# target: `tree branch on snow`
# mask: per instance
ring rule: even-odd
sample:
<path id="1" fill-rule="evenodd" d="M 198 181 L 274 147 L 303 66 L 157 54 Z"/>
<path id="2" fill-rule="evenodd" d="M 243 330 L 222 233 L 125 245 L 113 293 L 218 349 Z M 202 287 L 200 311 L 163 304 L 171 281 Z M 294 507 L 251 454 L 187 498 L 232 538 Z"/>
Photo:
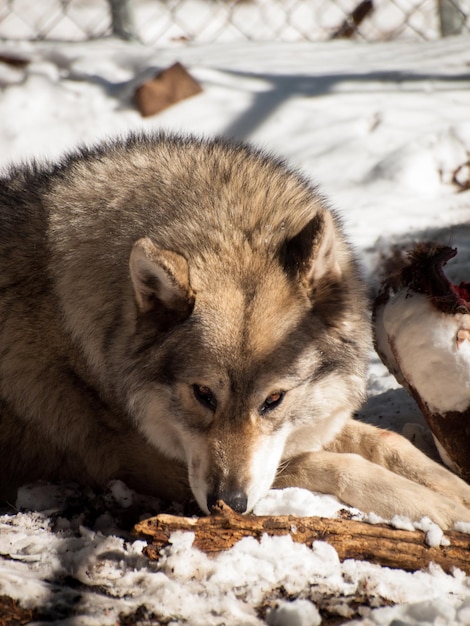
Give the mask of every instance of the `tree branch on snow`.
<path id="1" fill-rule="evenodd" d="M 366 560 L 384 566 L 412 571 L 425 568 L 431 561 L 441 566 L 445 572 L 451 572 L 456 567 L 470 575 L 470 536 L 453 531 L 445 533 L 451 545 L 432 547 L 425 544 L 425 534 L 421 531 L 407 531 L 394 529 L 383 524 L 372 525 L 367 523 L 344 519 L 333 519 L 317 517 L 277 516 L 258 516 L 237 514 L 220 500 L 216 506 L 216 513 L 212 516 L 193 518 L 162 514 L 138 523 L 134 530 L 139 536 L 143 536 L 151 542 L 144 550 L 149 559 L 158 560 L 161 548 L 169 544 L 171 534 L 176 531 L 194 532 L 195 537 L 193 546 L 206 553 L 213 554 L 229 549 L 244 537 L 252 536 L 259 539 L 265 534 L 272 536 L 290 535 L 293 541 L 309 545 L 316 541 L 325 541 L 335 548 L 341 560 L 350 559 Z"/>

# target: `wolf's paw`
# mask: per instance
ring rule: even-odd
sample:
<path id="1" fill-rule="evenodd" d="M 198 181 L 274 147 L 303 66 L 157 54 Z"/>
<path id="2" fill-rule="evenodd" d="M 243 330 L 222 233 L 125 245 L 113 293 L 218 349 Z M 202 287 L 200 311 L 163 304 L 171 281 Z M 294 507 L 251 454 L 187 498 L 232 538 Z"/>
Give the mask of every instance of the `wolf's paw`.
<path id="1" fill-rule="evenodd" d="M 457 522 L 463 522 L 470 523 L 470 509 L 450 498 L 437 495 L 430 503 L 429 500 L 420 512 L 424 513 L 423 517 L 427 516 L 444 530 L 452 530 Z M 417 519 L 415 514 L 415 519 Z"/>
<path id="2" fill-rule="evenodd" d="M 468 507 L 470 510 L 470 485 L 451 471 L 439 465 L 436 469 L 438 471 L 433 471 L 430 476 L 430 480 L 426 481 L 426 486 L 446 498 L 451 498 L 458 503 L 454 506 L 463 505 L 464 508 Z"/>
<path id="3" fill-rule="evenodd" d="M 457 505 L 451 510 L 445 510 L 445 519 L 448 524 L 440 526 L 444 529 L 448 529 L 452 530 L 458 522 L 470 523 L 470 509 L 464 506 Z"/>
<path id="4" fill-rule="evenodd" d="M 470 496 L 467 494 L 463 494 L 458 497 L 458 502 L 464 506 L 464 508 L 468 508 L 470 511 Z"/>

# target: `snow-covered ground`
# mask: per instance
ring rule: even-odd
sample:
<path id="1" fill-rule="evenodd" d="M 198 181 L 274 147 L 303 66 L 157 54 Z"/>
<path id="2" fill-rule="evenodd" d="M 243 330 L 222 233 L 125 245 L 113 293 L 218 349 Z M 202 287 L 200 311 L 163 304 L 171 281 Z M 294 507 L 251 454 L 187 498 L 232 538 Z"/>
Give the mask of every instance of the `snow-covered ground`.
<path id="1" fill-rule="evenodd" d="M 381 260 L 393 244 L 434 236 L 459 246 L 458 258 L 448 266 L 451 276 L 470 279 L 470 191 L 461 191 L 469 182 L 470 134 L 470 49 L 468 36 L 426 43 L 357 44 L 337 41 L 324 44 L 230 44 L 152 49 L 111 40 L 80 44 L 0 44 L 0 56 L 15 55 L 26 63 L 13 65 L 0 61 L 0 167 L 29 158 L 53 158 L 82 142 L 89 143 L 136 128 L 180 130 L 210 136 L 217 134 L 245 139 L 281 155 L 313 177 L 344 216 L 344 222 L 372 285 L 376 284 Z M 313 626 L 334 612 L 350 624 L 403 626 L 470 624 L 470 580 L 459 570 L 448 576 L 436 566 L 414 573 L 386 569 L 366 562 L 340 562 L 333 548 L 321 542 L 311 547 L 295 544 L 288 538 L 246 539 L 226 553 L 211 559 L 191 547 L 191 535 L 176 536 L 158 563 L 150 563 L 141 553 L 144 544 L 127 534 L 136 509 L 153 514 L 165 505 L 132 494 L 116 482 L 105 495 L 79 492 L 76 488 L 36 487 L 21 490 L 17 513 L 0 516 L 0 595 L 12 596 L 40 622 L 80 625 L 135 624 L 246 625 Z M 360 416 L 369 422 L 414 435 L 424 447 L 430 442 L 418 409 L 373 355 L 369 383 L 370 398 Z M 133 91 L 146 77 L 176 61 L 182 62 L 203 85 L 203 92 L 152 118 L 142 119 L 132 104 Z M 258 506 L 258 512 L 334 515 L 343 506 L 332 498 L 295 490 L 270 493 Z"/>

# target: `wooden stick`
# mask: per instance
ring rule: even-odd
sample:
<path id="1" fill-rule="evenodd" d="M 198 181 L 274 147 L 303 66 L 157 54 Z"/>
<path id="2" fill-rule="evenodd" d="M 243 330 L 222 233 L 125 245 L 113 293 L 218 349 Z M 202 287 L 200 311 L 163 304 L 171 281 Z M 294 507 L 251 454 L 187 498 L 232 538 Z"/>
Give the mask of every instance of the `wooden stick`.
<path id="1" fill-rule="evenodd" d="M 169 544 L 171 534 L 176 531 L 189 531 L 195 534 L 194 547 L 211 554 L 227 550 L 244 537 L 251 536 L 259 539 L 265 534 L 271 536 L 290 535 L 293 541 L 310 545 L 315 541 L 326 541 L 335 548 L 341 560 L 350 559 L 366 560 L 384 566 L 412 571 L 424 568 L 431 562 L 435 562 L 450 574 L 455 566 L 470 575 L 470 535 L 451 531 L 446 533 L 450 546 L 429 547 L 425 543 L 425 534 L 420 531 L 406 531 L 394 529 L 382 524 L 374 525 L 351 520 L 315 517 L 239 515 L 222 502 L 218 502 L 216 514 L 208 517 L 191 518 L 162 514 L 138 523 L 134 529 L 137 534 L 152 541 L 144 551 L 150 559 L 158 559 L 161 548 Z"/>

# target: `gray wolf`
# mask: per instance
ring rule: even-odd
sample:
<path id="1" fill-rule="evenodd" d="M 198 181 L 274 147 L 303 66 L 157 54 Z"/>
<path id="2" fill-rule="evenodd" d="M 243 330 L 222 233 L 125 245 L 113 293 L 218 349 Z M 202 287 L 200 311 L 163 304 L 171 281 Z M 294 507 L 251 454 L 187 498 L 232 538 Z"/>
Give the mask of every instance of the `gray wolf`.
<path id="1" fill-rule="evenodd" d="M 365 288 L 338 218 L 315 187 L 281 161 L 249 147 L 225 141 L 158 135 L 137 136 L 78 151 L 56 164 L 13 166 L 0 181 L 0 489 L 4 499 L 12 498 L 18 485 L 32 480 L 69 480 L 100 487 L 117 477 L 135 489 L 166 498 L 185 499 L 192 493 L 203 511 L 209 512 L 218 498 L 241 512 L 249 511 L 270 487 L 298 486 L 334 494 L 351 505 L 389 517 L 397 513 L 416 518 L 427 515 L 446 527 L 461 519 L 469 521 L 470 487 L 398 436 L 354 421 L 351 416 L 363 400 L 370 339 Z"/>

